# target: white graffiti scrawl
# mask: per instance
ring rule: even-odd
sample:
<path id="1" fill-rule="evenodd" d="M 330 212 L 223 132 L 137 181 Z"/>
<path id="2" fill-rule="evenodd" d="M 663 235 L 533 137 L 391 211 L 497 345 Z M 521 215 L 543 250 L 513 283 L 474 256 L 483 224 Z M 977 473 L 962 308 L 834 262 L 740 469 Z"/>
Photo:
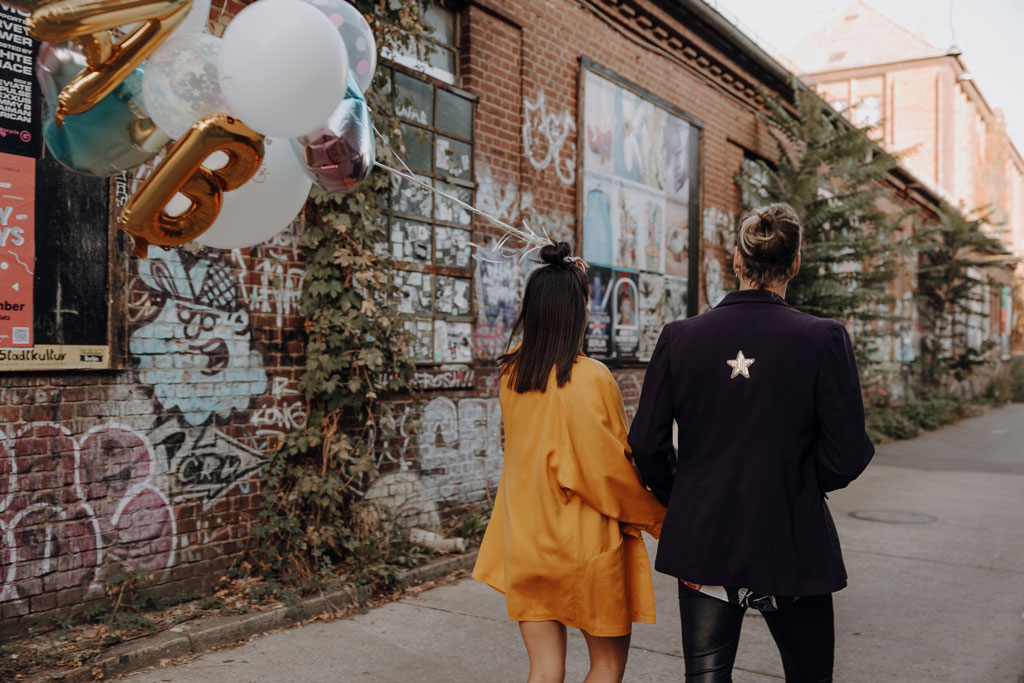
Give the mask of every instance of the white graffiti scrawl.
<path id="1" fill-rule="evenodd" d="M 232 409 L 245 410 L 252 396 L 264 394 L 268 383 L 261 356 L 252 349 L 248 311 L 241 305 L 236 278 L 224 262 L 201 257 L 187 272 L 178 251 L 150 248 L 150 258 L 139 261 L 139 276 L 163 303 L 154 319 L 133 330 L 129 350 L 138 358 L 141 381 L 153 386 L 156 398 L 166 411 L 177 407 L 190 425 L 204 425 L 214 414 L 226 418 Z"/>
<path id="2" fill-rule="evenodd" d="M 284 323 L 283 317 L 297 312 L 305 271 L 297 263 L 299 259 L 298 236 L 292 229 L 281 232 L 262 244 L 252 249 L 252 256 L 254 260 L 253 270 L 259 277 L 259 282 L 252 287 L 251 295 L 243 288 L 251 312 L 274 313 L 276 317 L 275 324 L 280 329 Z M 245 262 L 239 248 L 232 252 L 237 264 L 244 272 Z"/>
<path id="3" fill-rule="evenodd" d="M 524 120 L 522 132 L 525 156 L 535 168 L 542 170 L 553 166 L 561 182 L 570 185 L 574 183 L 576 171 L 576 147 L 569 139 L 570 135 L 576 135 L 576 125 L 571 114 L 567 110 L 560 113 L 548 112 L 544 94 L 542 91 L 534 101 L 524 97 Z"/>
<path id="4" fill-rule="evenodd" d="M 555 240 L 573 243 L 575 230 L 575 217 L 572 213 L 560 211 L 542 211 L 536 205 L 533 193 L 528 190 L 520 192 L 516 183 L 510 177 L 499 181 L 486 163 L 478 161 L 478 192 L 477 197 L 480 208 L 501 220 L 515 224 L 525 220 L 536 232 L 549 236 Z"/>
<path id="5" fill-rule="evenodd" d="M 457 403 L 445 397 L 435 397 L 424 407 L 416 435 L 416 444 L 420 459 L 420 474 L 426 496 L 431 500 L 459 501 L 482 497 L 487 489 L 497 485 L 504 456 L 500 407 L 497 399 L 466 398 Z"/>

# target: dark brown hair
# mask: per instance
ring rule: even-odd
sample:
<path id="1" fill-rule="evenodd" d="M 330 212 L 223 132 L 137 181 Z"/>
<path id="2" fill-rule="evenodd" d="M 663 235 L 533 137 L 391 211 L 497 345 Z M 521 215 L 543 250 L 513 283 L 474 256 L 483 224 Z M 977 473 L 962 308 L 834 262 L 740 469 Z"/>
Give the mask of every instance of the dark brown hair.
<path id="1" fill-rule="evenodd" d="M 766 288 L 781 281 L 786 281 L 792 277 L 793 266 L 799 252 L 801 240 L 801 228 L 798 217 L 790 205 L 782 202 L 751 210 L 741 221 L 737 242 L 741 257 L 743 278 L 752 282 L 755 287 Z"/>
<path id="2" fill-rule="evenodd" d="M 510 375 L 510 383 L 517 393 L 546 390 L 552 367 L 556 368 L 556 377 L 559 388 L 569 381 L 571 370 L 582 348 L 587 319 L 586 309 L 589 292 L 584 270 L 577 262 L 565 260 L 572 255 L 569 243 L 560 242 L 544 246 L 540 252 L 540 260 L 546 265 L 534 271 L 528 279 L 520 311 L 512 330 L 509 342 L 521 331 L 522 343 L 519 347 L 502 355 L 499 359 L 500 373 Z"/>

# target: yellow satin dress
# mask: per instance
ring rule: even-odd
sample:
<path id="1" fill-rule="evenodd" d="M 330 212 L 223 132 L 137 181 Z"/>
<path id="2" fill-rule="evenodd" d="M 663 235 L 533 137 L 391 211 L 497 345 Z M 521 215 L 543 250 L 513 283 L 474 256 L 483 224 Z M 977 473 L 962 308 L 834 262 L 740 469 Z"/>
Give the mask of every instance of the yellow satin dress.
<path id="1" fill-rule="evenodd" d="M 650 566 L 640 529 L 658 538 L 666 509 L 645 489 L 631 462 L 622 398 L 612 374 L 602 363 L 581 355 L 573 367 L 570 381 L 559 389 L 553 369 L 545 392 L 515 393 L 504 375 L 499 395 L 505 430 L 505 458 L 495 504 L 472 576 L 505 594 L 509 618 L 518 622 L 555 620 L 597 636 L 619 636 L 630 632 L 632 622 L 655 623 L 655 604 Z"/>

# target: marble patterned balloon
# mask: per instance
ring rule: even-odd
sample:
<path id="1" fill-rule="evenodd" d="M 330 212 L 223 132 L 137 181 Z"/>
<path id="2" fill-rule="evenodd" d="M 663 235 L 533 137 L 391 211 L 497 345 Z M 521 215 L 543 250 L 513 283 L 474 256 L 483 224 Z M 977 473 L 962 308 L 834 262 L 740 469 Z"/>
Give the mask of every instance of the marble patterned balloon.
<path id="1" fill-rule="evenodd" d="M 372 30 L 365 18 L 354 6 L 344 0 L 305 0 L 310 4 L 317 8 L 327 16 L 338 30 L 345 43 L 349 57 L 349 67 L 355 76 L 361 92 L 365 92 L 371 85 L 376 69 L 378 55 Z"/>
<path id="2" fill-rule="evenodd" d="M 146 65 L 142 83 L 142 95 L 144 107 L 157 126 L 174 139 L 180 138 L 202 117 L 215 113 L 228 113 L 228 106 L 218 78 L 218 61 L 222 38 L 203 33 L 192 33 L 170 39 L 155 52 Z"/>

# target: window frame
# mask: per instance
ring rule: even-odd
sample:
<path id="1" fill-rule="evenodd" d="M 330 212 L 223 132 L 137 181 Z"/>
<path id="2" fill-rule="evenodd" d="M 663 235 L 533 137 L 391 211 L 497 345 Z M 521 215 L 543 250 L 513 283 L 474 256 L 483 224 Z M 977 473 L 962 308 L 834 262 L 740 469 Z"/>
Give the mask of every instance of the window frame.
<path id="1" fill-rule="evenodd" d="M 442 41 L 435 37 L 433 32 L 423 35 L 427 45 L 423 45 L 419 40 L 413 41 L 412 47 L 417 54 L 398 53 L 386 48 L 382 50 L 381 57 L 392 66 L 399 65 L 411 71 L 454 87 L 460 80 L 459 44 L 461 40 L 461 13 L 454 7 L 446 6 L 455 3 L 435 2 L 425 10 L 436 9 L 451 13 L 454 23 L 452 36 L 453 40 L 451 44 Z M 421 53 L 430 49 L 439 49 L 452 54 L 454 68 L 451 73 L 431 64 L 429 56 Z"/>
<path id="2" fill-rule="evenodd" d="M 399 185 L 393 185 L 386 211 L 388 241 L 387 248 L 397 271 L 408 273 L 420 273 L 431 277 L 431 359 L 415 358 L 416 366 L 424 369 L 455 363 L 471 363 L 477 360 L 471 348 L 469 361 L 437 360 L 434 346 L 433 332 L 437 321 L 469 324 L 471 342 L 476 320 L 477 304 L 474 294 L 475 276 L 472 249 L 468 247 L 469 257 L 466 267 L 437 264 L 437 228 L 446 228 L 464 231 L 468 236 L 467 245 L 473 238 L 473 222 L 471 214 L 467 224 L 437 218 L 437 201 L 445 201 L 435 194 L 431 195 L 431 214 L 430 218 L 396 210 L 396 198 L 394 193 Z M 469 204 L 474 205 L 477 189 L 475 178 L 475 124 L 479 99 L 476 95 L 403 64 L 390 61 L 383 65 L 390 70 L 390 86 L 398 95 L 397 74 L 429 84 L 432 91 L 432 118 L 428 125 L 407 117 L 398 116 L 402 126 L 425 132 L 431 137 L 431 171 L 409 167 L 420 180 L 428 179 L 436 187 L 439 182 L 469 191 Z M 394 232 L 396 221 L 410 221 L 431 226 L 431 249 L 429 262 L 410 261 L 397 258 L 394 252 Z M 447 92 L 470 102 L 470 138 L 464 137 L 438 126 L 438 115 L 441 104 L 440 92 Z M 441 276 L 465 280 L 468 284 L 469 309 L 465 314 L 457 315 L 438 314 L 437 307 L 438 280 Z M 437 167 L 438 138 L 446 138 L 468 146 L 470 163 L 466 177 L 457 177 Z M 427 321 L 427 314 L 403 312 L 403 321 Z"/>

